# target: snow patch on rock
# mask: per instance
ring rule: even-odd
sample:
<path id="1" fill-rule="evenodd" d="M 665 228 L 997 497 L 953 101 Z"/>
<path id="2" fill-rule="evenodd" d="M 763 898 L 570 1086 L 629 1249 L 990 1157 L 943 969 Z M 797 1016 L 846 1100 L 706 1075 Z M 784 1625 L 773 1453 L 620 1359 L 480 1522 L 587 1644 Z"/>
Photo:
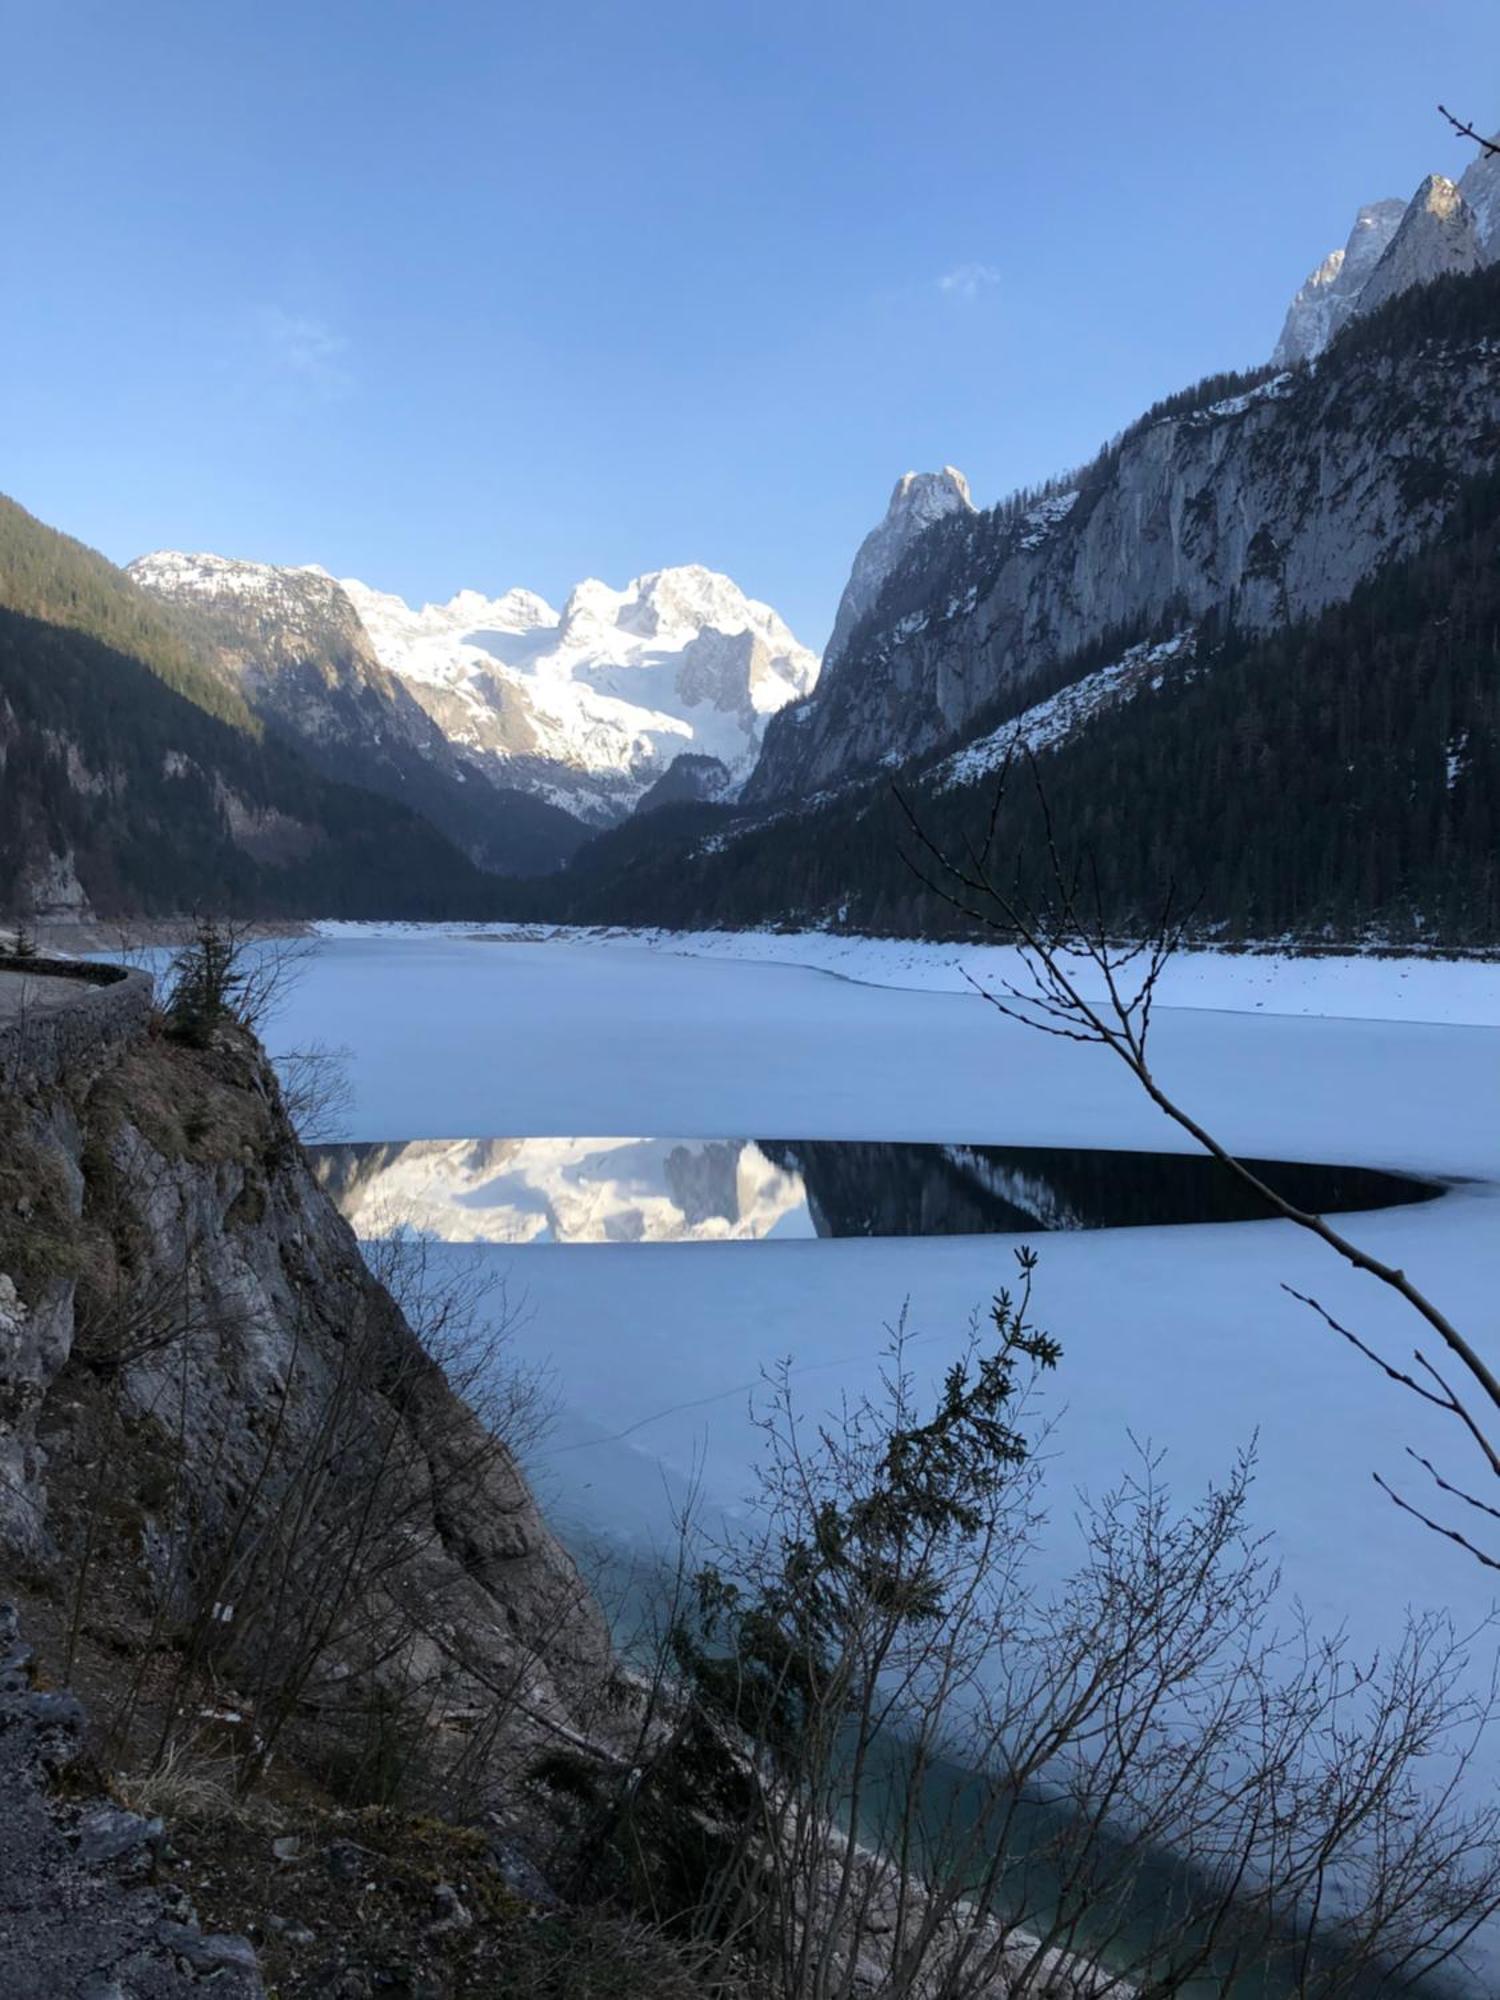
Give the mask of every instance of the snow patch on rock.
<path id="1" fill-rule="evenodd" d="M 1148 688 L 1159 687 L 1168 670 L 1178 667 L 1195 657 L 1196 635 L 1190 628 L 1160 642 L 1142 644 L 1128 649 L 1118 660 L 1087 675 L 1022 712 L 938 764 L 933 775 L 938 788 L 945 790 L 972 784 L 1000 769 L 1011 756 L 1024 749 L 1036 754 L 1061 747 L 1100 714 L 1127 701 Z"/>

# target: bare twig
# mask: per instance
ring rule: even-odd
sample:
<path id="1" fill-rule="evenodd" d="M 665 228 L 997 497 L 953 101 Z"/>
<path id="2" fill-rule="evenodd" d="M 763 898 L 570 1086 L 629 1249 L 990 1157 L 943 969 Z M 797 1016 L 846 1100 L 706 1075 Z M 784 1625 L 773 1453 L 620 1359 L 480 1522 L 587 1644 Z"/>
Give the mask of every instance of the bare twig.
<path id="1" fill-rule="evenodd" d="M 1478 144 L 1485 157 L 1500 157 L 1500 142 L 1484 137 L 1470 122 L 1462 121 L 1440 103 L 1438 109 L 1443 118 L 1452 126 L 1457 134 Z"/>

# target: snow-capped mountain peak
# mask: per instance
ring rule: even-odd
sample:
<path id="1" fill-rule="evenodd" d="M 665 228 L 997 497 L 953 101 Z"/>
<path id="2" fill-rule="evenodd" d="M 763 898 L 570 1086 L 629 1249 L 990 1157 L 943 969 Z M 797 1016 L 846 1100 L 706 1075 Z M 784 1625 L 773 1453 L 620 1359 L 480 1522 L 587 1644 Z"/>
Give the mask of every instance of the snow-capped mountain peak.
<path id="1" fill-rule="evenodd" d="M 764 718 L 811 689 L 820 664 L 771 607 L 746 596 L 731 579 L 700 565 L 683 565 L 646 573 L 618 590 L 593 577 L 572 589 L 560 614 L 534 593 L 513 589 L 494 599 L 471 589 L 419 610 L 350 578 L 344 584 L 384 665 L 402 681 L 464 753 L 504 767 L 508 783 L 524 785 L 589 820 L 605 823 L 628 810 L 683 752 L 715 759 L 728 770 L 731 789 L 749 775 L 758 754 Z"/>
<path id="2" fill-rule="evenodd" d="M 195 607 L 208 617 L 224 664 L 285 730 L 352 755 L 364 727 L 439 765 L 456 784 L 478 774 L 500 789 L 530 793 L 590 824 L 608 824 L 626 815 L 684 753 L 715 770 L 716 796 L 733 796 L 755 765 L 767 717 L 812 690 L 821 664 L 770 606 L 749 597 L 728 577 L 698 564 L 649 571 L 617 589 L 594 577 L 577 584 L 559 612 L 536 592 L 514 587 L 494 596 L 472 588 L 421 606 L 314 565 L 286 568 L 212 555 L 159 550 L 129 566 L 142 588 Z M 343 705 L 336 716 L 328 706 L 335 685 Z"/>
<path id="3" fill-rule="evenodd" d="M 327 579 L 328 572 L 311 568 L 304 571 L 289 571 L 255 561 L 181 550 L 157 550 L 132 561 L 127 570 L 138 584 L 164 596 L 175 595 L 209 600 L 224 596 L 239 598 L 273 597 L 288 589 L 286 578 L 301 574 Z"/>

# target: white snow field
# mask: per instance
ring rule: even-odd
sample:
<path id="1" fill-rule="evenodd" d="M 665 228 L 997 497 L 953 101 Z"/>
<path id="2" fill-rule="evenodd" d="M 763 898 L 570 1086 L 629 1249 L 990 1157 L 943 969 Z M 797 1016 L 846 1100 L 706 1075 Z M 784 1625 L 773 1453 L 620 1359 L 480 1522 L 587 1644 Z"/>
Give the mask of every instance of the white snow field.
<path id="1" fill-rule="evenodd" d="M 1165 1006 L 1500 1027 L 1500 958 L 1457 959 L 1366 950 L 1310 954 L 1265 946 L 1254 949 L 1191 949 L 1180 952 L 1166 969 L 1160 993 Z M 496 924 L 480 925 L 348 924 L 329 922 L 317 927 L 327 937 L 385 938 L 453 936 L 598 945 L 728 961 L 793 965 L 830 972 L 860 983 L 928 991 L 971 992 L 975 978 L 989 986 L 1021 975 L 1016 953 L 1006 947 L 869 937 L 825 931 L 663 931 Z"/>
<path id="2" fill-rule="evenodd" d="M 382 1140 L 581 1134 L 899 1138 L 1187 1150 L 1108 1052 L 1045 1038 L 1003 1018 L 933 961 L 932 948 L 872 946 L 842 968 L 912 980 L 883 987 L 803 966 L 732 957 L 744 939 L 693 957 L 693 942 L 330 928 L 321 954 L 272 1032 L 283 1048 L 320 1038 L 350 1046 L 357 1097 L 348 1138 Z M 1288 1282 L 1404 1357 L 1419 1325 L 1397 1300 L 1288 1225 L 1255 1223 L 1043 1235 L 1036 1315 L 1062 1341 L 1065 1358 L 1046 1388 L 1057 1512 L 1068 1517 L 1073 1488 L 1105 1486 L 1130 1460 L 1132 1436 L 1160 1447 L 1184 1497 L 1224 1471 L 1236 1447 L 1258 1438 L 1257 1523 L 1276 1535 L 1289 1589 L 1363 1648 L 1391 1636 L 1408 1604 L 1477 1620 L 1491 1608 L 1492 1582 L 1473 1560 L 1402 1517 L 1371 1483 L 1374 1469 L 1401 1476 L 1406 1444 L 1463 1463 L 1457 1431 L 1386 1380 L 1281 1289 Z M 788 1354 L 818 1406 L 875 1381 L 886 1328 L 905 1308 L 934 1378 L 1013 1267 L 1012 1244 L 998 1237 L 496 1246 L 456 1251 L 504 1274 L 513 1303 L 524 1304 L 518 1350 L 551 1370 L 561 1411 L 533 1469 L 564 1524 L 638 1546 L 670 1538 L 672 1496 L 696 1475 L 709 1503 L 733 1508 L 747 1492 L 755 1439 L 748 1408 L 763 1365 Z M 1481 1341 L 1491 1336 L 1500 1283 L 1500 985 L 1495 966 L 1238 959 L 1174 968 L 1172 998 L 1202 998 L 1158 1011 L 1154 1050 L 1162 1080 L 1228 1143 L 1247 1154 L 1411 1169 L 1468 1182 L 1428 1205 L 1343 1219 L 1348 1233 L 1403 1268 Z M 1415 996 L 1442 1021 L 1370 1018 Z"/>

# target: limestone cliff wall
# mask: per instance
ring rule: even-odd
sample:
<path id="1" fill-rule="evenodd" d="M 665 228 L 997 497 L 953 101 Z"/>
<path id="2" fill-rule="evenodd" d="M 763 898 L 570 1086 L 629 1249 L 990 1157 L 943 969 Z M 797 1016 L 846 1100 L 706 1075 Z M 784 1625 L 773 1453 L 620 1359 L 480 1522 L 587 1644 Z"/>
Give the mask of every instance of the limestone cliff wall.
<path id="1" fill-rule="evenodd" d="M 1386 560 L 1419 549 L 1439 532 L 1465 478 L 1494 469 L 1500 429 L 1500 379 L 1490 338 L 1419 343 L 1402 351 L 1338 343 L 1315 369 L 1294 369 L 1245 393 L 1137 425 L 1081 476 L 1077 488 L 1020 511 L 953 512 L 916 539 L 808 698 L 772 718 L 747 800 L 793 798 L 917 756 L 962 734 L 981 712 L 1112 636 L 1217 615 L 1253 632 L 1270 630 L 1344 600 Z"/>
<path id="2" fill-rule="evenodd" d="M 500 1688 L 526 1728 L 571 1730 L 611 1660 L 605 1626 L 572 1563 L 543 1522 L 512 1454 L 467 1404 L 364 1262 L 352 1233 L 311 1176 L 259 1046 L 238 1028 L 216 1028 L 205 1048 L 173 1041 L 149 1015 L 149 993 L 128 982 L 82 996 L 0 1086 L 0 1565 L 71 1577 L 90 1533 L 101 1617 L 142 1627 L 161 1616 L 179 1633 L 207 1614 L 231 1622 L 237 1672 L 264 1677 L 267 1651 L 287 1642 L 266 1604 L 275 1580 L 276 1614 L 321 1651 L 315 1677 L 324 1701 L 361 1668 L 422 1676 L 438 1718 Z M 319 1603 L 343 1608 L 321 1633 Z M 219 1589 L 227 1599 L 219 1611 L 196 1600 Z"/>

